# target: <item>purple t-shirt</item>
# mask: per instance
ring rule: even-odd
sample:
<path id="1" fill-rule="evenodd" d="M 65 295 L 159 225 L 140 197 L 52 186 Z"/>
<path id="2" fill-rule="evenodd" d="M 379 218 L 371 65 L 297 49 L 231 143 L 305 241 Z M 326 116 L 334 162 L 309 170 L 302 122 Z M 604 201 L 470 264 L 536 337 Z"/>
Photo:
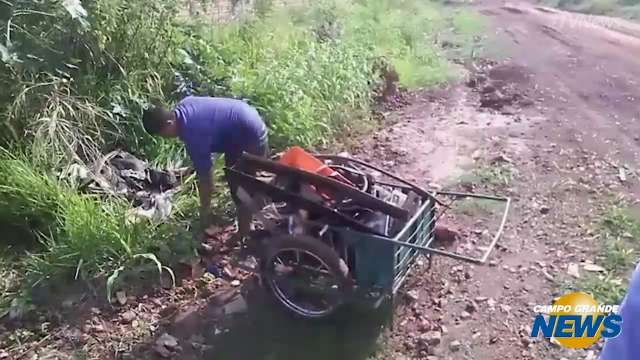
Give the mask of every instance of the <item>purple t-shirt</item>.
<path id="1" fill-rule="evenodd" d="M 607 340 L 600 355 L 600 360 L 635 360 L 640 358 L 640 261 L 636 266 L 631 279 L 628 290 L 619 310 L 619 314 L 622 318 L 621 332 L 618 336 Z"/>
<path id="2" fill-rule="evenodd" d="M 227 156 L 236 156 L 244 151 L 255 148 L 259 143 L 265 139 L 267 130 L 265 125 L 257 111 L 251 106 L 240 100 L 225 98 L 189 96 L 180 101 L 175 109 L 179 136 L 184 143 L 196 170 L 200 174 L 208 173 L 212 166 L 211 153 L 223 153 Z"/>

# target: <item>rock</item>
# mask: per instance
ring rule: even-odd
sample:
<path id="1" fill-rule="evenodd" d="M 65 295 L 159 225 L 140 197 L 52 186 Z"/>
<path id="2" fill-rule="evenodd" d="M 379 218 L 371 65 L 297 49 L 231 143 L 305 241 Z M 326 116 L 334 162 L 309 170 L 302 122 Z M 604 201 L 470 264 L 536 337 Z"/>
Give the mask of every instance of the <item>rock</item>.
<path id="1" fill-rule="evenodd" d="M 521 337 L 521 342 L 524 347 L 529 347 L 529 346 L 532 342 L 531 338 L 529 337 Z"/>
<path id="2" fill-rule="evenodd" d="M 572 276 L 576 278 L 579 278 L 580 276 L 579 272 L 579 268 L 578 264 L 574 263 L 570 263 L 567 268 L 567 273 Z"/>
<path id="3" fill-rule="evenodd" d="M 514 162 L 510 158 L 503 154 L 499 154 L 501 155 L 495 156 L 492 160 L 491 158 L 491 163 L 510 163 Z"/>
<path id="4" fill-rule="evenodd" d="M 593 264 L 584 264 L 583 267 L 584 270 L 590 272 L 606 272 L 606 269 L 600 266 Z"/>
<path id="5" fill-rule="evenodd" d="M 8 359 L 9 357 L 9 353 L 4 350 L 0 350 L 0 359 Z"/>
<path id="6" fill-rule="evenodd" d="M 407 291 L 406 296 L 407 294 L 408 298 L 412 300 L 413 301 L 418 301 L 419 299 L 419 292 L 416 290 L 409 290 L 411 291 Z"/>
<path id="7" fill-rule="evenodd" d="M 237 287 L 241 285 L 241 282 L 238 280 L 232 280 L 230 284 L 235 287 Z"/>
<path id="8" fill-rule="evenodd" d="M 127 302 L 127 297 L 125 292 L 123 291 L 120 291 L 116 292 L 116 298 L 118 303 L 122 306 L 126 304 Z"/>
<path id="9" fill-rule="evenodd" d="M 553 276 L 549 274 L 546 270 L 542 270 L 541 272 L 546 279 L 553 282 L 554 280 Z"/>
<path id="10" fill-rule="evenodd" d="M 466 311 L 462 311 L 461 315 L 460 313 L 460 318 L 463 320 L 467 320 L 471 318 L 471 314 L 470 313 Z"/>
<path id="11" fill-rule="evenodd" d="M 431 331 L 422 335 L 420 338 L 423 342 L 430 346 L 436 346 L 440 344 L 441 342 L 442 336 L 441 332 L 437 331 Z"/>
<path id="12" fill-rule="evenodd" d="M 122 323 L 127 324 L 131 323 L 136 317 L 135 313 L 131 311 L 126 311 L 121 315 L 121 319 Z"/>
<path id="13" fill-rule="evenodd" d="M 443 246 L 448 247 L 456 241 L 461 237 L 460 233 L 454 230 L 441 226 L 436 226 L 434 233 L 434 237 L 437 244 Z"/>
<path id="14" fill-rule="evenodd" d="M 176 353 L 182 350 L 176 338 L 166 333 L 164 333 L 157 339 L 153 348 L 156 353 L 160 356 L 164 358 L 168 358 L 172 357 Z"/>
<path id="15" fill-rule="evenodd" d="M 533 286 L 532 286 L 528 284 L 527 283 L 524 287 L 524 290 L 528 292 L 534 291 L 533 290 Z"/>
<path id="16" fill-rule="evenodd" d="M 426 359 L 429 360 L 439 360 L 439 357 L 437 356 L 430 355 L 429 357 L 428 355 Z"/>
<path id="17" fill-rule="evenodd" d="M 471 301 L 465 306 L 465 310 L 470 313 L 473 313 L 477 311 L 478 309 L 477 303 L 476 305 L 475 302 Z"/>
<path id="18" fill-rule="evenodd" d="M 544 205 L 539 208 L 539 212 L 544 215 L 544 214 L 548 214 L 550 212 L 551 208 L 545 205 Z"/>
<path id="19" fill-rule="evenodd" d="M 456 341 L 452 341 L 449 345 L 449 349 L 453 352 L 456 352 L 461 349 L 462 344 L 459 342 L 461 341 L 454 340 Z"/>

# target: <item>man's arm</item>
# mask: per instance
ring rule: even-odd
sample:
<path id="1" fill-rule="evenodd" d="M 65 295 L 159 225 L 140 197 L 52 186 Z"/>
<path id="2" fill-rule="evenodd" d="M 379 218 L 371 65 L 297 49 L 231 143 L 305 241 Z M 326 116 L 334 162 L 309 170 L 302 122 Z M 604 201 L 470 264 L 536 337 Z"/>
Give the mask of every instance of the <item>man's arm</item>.
<path id="1" fill-rule="evenodd" d="M 212 170 L 211 170 L 198 173 L 198 188 L 200 203 L 200 218 L 202 229 L 206 230 L 211 224 L 211 209 L 210 207 L 213 190 L 213 181 Z"/>
<path id="2" fill-rule="evenodd" d="M 200 218 L 202 230 L 206 230 L 211 224 L 211 211 L 210 207 L 213 188 L 213 169 L 210 148 L 211 150 L 210 137 L 198 134 L 190 134 L 190 136 L 185 136 L 184 142 L 188 153 L 196 170 L 198 181 L 198 189 L 200 204 Z"/>

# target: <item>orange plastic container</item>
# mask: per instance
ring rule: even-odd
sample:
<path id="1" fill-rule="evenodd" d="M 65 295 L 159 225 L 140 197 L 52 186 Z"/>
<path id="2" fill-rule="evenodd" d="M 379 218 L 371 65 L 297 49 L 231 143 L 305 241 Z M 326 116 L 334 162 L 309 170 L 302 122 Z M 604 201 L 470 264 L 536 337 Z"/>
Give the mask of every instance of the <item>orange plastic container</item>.
<path id="1" fill-rule="evenodd" d="M 299 146 L 295 146 L 288 149 L 282 156 L 279 161 L 282 164 L 290 166 L 313 173 L 336 179 L 349 185 L 354 186 L 353 183 L 325 164 L 319 159 L 310 154 L 300 147 Z"/>

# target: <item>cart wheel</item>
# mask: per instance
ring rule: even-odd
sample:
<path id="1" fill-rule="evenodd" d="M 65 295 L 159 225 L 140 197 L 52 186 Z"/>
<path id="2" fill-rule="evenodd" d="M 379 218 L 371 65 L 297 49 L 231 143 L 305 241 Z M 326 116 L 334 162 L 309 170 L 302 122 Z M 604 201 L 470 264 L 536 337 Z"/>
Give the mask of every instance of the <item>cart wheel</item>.
<path id="1" fill-rule="evenodd" d="M 343 303 L 347 291 L 350 287 L 350 283 L 340 259 L 333 249 L 316 238 L 301 235 L 295 236 L 287 235 L 270 239 L 263 264 L 263 278 L 278 302 L 291 312 L 301 317 L 309 319 L 317 319 L 324 318 L 334 313 L 337 308 Z"/>

